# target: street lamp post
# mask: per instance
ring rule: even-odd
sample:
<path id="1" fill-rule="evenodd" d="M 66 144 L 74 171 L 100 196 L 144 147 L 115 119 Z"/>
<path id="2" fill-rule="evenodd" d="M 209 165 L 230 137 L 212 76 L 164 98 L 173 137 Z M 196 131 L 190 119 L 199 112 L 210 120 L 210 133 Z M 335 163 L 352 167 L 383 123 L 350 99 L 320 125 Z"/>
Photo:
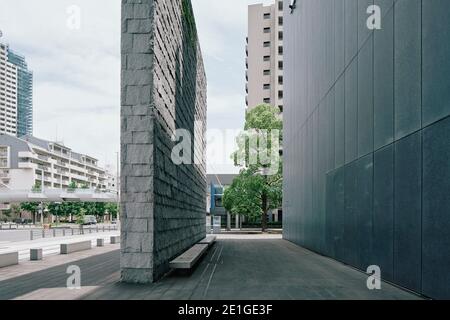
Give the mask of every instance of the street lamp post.
<path id="1" fill-rule="evenodd" d="M 116 164 L 117 170 L 116 180 L 117 196 L 117 225 L 120 226 L 120 170 L 119 166 L 120 166 L 119 152 L 116 152 L 117 156 L 117 166 Z"/>

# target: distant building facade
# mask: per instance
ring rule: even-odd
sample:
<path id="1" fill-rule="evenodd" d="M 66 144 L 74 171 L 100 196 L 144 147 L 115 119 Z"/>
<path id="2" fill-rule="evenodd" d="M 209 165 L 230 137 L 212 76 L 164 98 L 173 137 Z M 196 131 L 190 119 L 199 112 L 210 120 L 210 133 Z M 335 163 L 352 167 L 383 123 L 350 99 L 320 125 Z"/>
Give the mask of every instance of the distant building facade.
<path id="1" fill-rule="evenodd" d="M 246 106 L 250 109 L 264 103 L 277 107 L 283 110 L 283 48 L 283 1 L 276 0 L 274 4 L 266 6 L 260 4 L 250 5 L 248 8 L 248 33 L 246 49 Z"/>
<path id="2" fill-rule="evenodd" d="M 0 44 L 0 134 L 17 135 L 17 125 L 18 87 L 18 71 L 15 65 L 8 61 L 8 48 L 5 44 Z"/>
<path id="3" fill-rule="evenodd" d="M 207 212 L 212 215 L 217 215 L 224 216 L 228 215 L 224 207 L 223 208 L 222 200 L 225 188 L 231 185 L 233 181 L 237 176 L 237 174 L 207 174 Z"/>
<path id="4" fill-rule="evenodd" d="M 105 169 L 98 166 L 98 160 L 90 156 L 75 152 L 69 148 L 60 143 L 44 140 L 31 136 L 25 136 L 19 138 L 5 134 L 0 134 L 0 188 L 6 188 L 14 190 L 30 190 L 35 186 L 43 186 L 50 189 L 68 188 L 72 182 L 80 186 L 86 186 L 93 189 L 107 190 L 107 184 L 108 180 Z"/>
<path id="5" fill-rule="evenodd" d="M 33 131 L 33 73 L 28 68 L 26 61 L 24 57 L 9 49 L 7 45 L 0 43 L 0 133 L 19 136 L 32 135 Z"/>
<path id="6" fill-rule="evenodd" d="M 9 49 L 8 54 L 8 60 L 17 67 L 17 77 L 18 81 L 17 90 L 17 136 L 20 137 L 27 135 L 33 135 L 33 73 L 28 68 L 25 57 Z"/>

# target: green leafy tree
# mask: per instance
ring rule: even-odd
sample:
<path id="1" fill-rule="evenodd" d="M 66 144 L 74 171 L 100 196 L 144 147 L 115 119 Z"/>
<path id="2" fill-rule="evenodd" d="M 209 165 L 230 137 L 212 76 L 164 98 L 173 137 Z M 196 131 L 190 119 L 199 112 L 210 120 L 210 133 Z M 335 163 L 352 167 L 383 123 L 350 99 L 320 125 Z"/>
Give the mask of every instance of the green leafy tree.
<path id="1" fill-rule="evenodd" d="M 63 202 L 61 205 L 61 210 L 63 211 L 62 216 L 70 217 L 70 218 L 73 222 L 73 217 L 77 217 L 80 213 L 80 211 L 82 208 L 82 204 L 79 202 Z"/>
<path id="2" fill-rule="evenodd" d="M 77 182 L 76 184 L 73 180 L 68 186 L 68 191 L 75 191 L 78 187 Z"/>
<path id="3" fill-rule="evenodd" d="M 27 211 L 33 214 L 37 214 L 39 211 L 39 207 L 40 207 L 39 203 L 35 202 L 24 202 L 20 204 L 21 209 L 25 211 Z"/>
<path id="4" fill-rule="evenodd" d="M 106 211 L 113 219 L 117 219 L 118 211 L 118 207 L 117 203 L 106 203 L 105 206 Z"/>
<path id="5" fill-rule="evenodd" d="M 88 202 L 82 204 L 83 209 L 85 209 L 86 213 L 86 215 L 92 215 L 96 217 L 97 218 L 101 218 L 102 220 L 105 214 L 106 210 L 105 204 L 100 202 L 95 203 L 93 202 L 90 203 Z"/>
<path id="6" fill-rule="evenodd" d="M 84 224 L 84 219 L 86 214 L 86 210 L 84 208 L 80 208 L 80 210 L 79 210 L 77 215 L 75 216 L 77 217 L 76 222 L 77 224 L 82 225 Z"/>
<path id="7" fill-rule="evenodd" d="M 97 214 L 97 208 L 96 203 L 84 202 L 86 203 L 82 203 L 82 208 L 86 211 L 86 215 L 91 215 L 96 216 Z"/>
<path id="8" fill-rule="evenodd" d="M 12 204 L 11 206 L 11 210 L 13 214 L 17 216 L 18 218 L 22 218 L 22 213 L 21 206 L 18 204 Z"/>
<path id="9" fill-rule="evenodd" d="M 40 205 L 38 202 L 23 202 L 20 204 L 20 208 L 24 211 L 27 211 L 33 215 L 33 223 L 36 223 L 36 215 L 39 213 Z"/>
<path id="10" fill-rule="evenodd" d="M 98 219 L 99 217 L 102 221 L 105 215 L 106 211 L 105 203 L 100 202 L 96 202 L 98 203 L 95 203 L 96 214 L 95 214 Z"/>
<path id="11" fill-rule="evenodd" d="M 64 209 L 64 203 L 49 203 L 47 207 L 48 212 L 57 218 L 57 223 L 59 223 L 61 217 L 65 217 L 67 216 L 67 212 Z"/>
<path id="12" fill-rule="evenodd" d="M 42 191 L 42 186 L 41 182 L 39 182 L 35 184 L 32 188 L 32 192 L 34 192 L 38 193 Z"/>
<path id="13" fill-rule="evenodd" d="M 260 217 L 263 232 L 267 230 L 267 211 L 281 207 L 282 197 L 282 164 L 279 152 L 282 141 L 282 121 L 279 116 L 279 110 L 269 105 L 264 104 L 258 106 L 247 113 L 246 118 L 245 131 L 237 137 L 238 150 L 232 154 L 236 166 L 242 167 L 239 175 L 234 180 L 231 186 L 224 191 L 223 205 L 230 213 L 243 215 L 249 218 Z"/>

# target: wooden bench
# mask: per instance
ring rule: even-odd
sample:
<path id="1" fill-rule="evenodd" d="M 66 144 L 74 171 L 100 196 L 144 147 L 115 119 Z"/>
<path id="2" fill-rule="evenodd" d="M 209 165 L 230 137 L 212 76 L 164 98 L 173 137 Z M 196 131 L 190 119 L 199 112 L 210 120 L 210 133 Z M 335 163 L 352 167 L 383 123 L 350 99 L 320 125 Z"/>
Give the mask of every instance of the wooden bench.
<path id="1" fill-rule="evenodd" d="M 80 242 L 63 244 L 60 245 L 60 253 L 63 254 L 69 254 L 75 252 L 86 250 L 88 250 L 92 248 L 92 244 L 91 241 L 82 241 L 84 242 Z"/>
<path id="2" fill-rule="evenodd" d="M 10 253 L 6 253 L 0 254 L 0 268 L 9 266 L 18 265 L 19 261 L 18 260 L 18 252 L 12 252 Z"/>
<path id="3" fill-rule="evenodd" d="M 210 247 L 215 243 L 216 237 L 217 236 L 207 236 L 207 237 L 200 241 L 199 244 L 207 244 L 209 248 Z"/>
<path id="4" fill-rule="evenodd" d="M 170 268 L 175 269 L 191 269 L 207 250 L 209 246 L 208 244 L 195 244 L 195 245 L 173 260 L 169 262 Z"/>

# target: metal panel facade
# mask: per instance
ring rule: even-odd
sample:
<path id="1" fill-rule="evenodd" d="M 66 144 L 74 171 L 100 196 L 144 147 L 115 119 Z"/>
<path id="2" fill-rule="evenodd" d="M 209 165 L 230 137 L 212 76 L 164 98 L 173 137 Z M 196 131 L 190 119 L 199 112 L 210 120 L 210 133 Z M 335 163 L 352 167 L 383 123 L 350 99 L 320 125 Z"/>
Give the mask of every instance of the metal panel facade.
<path id="1" fill-rule="evenodd" d="M 363 270 L 372 264 L 381 266 L 382 278 L 433 298 L 450 298 L 449 206 L 449 180 L 450 164 L 448 160 L 450 128 L 450 71 L 450 34 L 449 30 L 450 0 L 298 0 L 293 14 L 288 10 L 284 13 L 285 33 L 285 105 L 284 126 L 285 130 L 284 153 L 284 238 L 295 243 Z M 365 10 L 372 4 L 381 6 L 382 30 L 369 30 L 365 22 L 369 17 Z"/>

